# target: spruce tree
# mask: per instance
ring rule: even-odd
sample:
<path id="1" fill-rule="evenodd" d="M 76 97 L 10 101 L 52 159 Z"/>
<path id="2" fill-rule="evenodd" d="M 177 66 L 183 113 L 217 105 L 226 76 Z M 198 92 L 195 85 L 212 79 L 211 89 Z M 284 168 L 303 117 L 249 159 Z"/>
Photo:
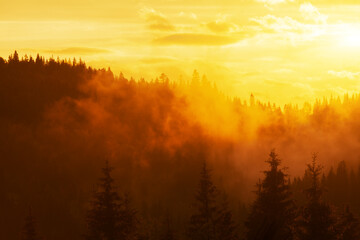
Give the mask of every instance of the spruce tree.
<path id="1" fill-rule="evenodd" d="M 229 209 L 227 197 L 224 192 L 223 197 L 221 197 L 219 201 L 219 205 L 217 214 L 216 223 L 218 227 L 216 228 L 218 229 L 216 233 L 217 235 L 216 239 L 228 240 L 232 240 L 237 239 L 237 235 L 236 226 L 233 221 L 233 217 L 232 213 Z"/>
<path id="2" fill-rule="evenodd" d="M 356 240 L 360 239 L 360 230 L 359 221 L 350 210 L 348 205 L 347 205 L 341 214 L 337 230 L 340 236 L 339 237 L 340 240 Z"/>
<path id="3" fill-rule="evenodd" d="M 124 194 L 123 201 L 121 210 L 120 214 L 121 218 L 121 224 L 123 227 L 123 234 L 121 234 L 125 237 L 124 239 L 128 240 L 132 240 L 137 238 L 138 228 L 138 220 L 136 217 L 136 210 L 135 210 L 131 207 L 131 203 L 130 198 L 128 194 Z"/>
<path id="4" fill-rule="evenodd" d="M 301 216 L 298 223 L 298 236 L 300 240 L 335 240 L 337 237 L 335 227 L 335 220 L 333 216 L 331 207 L 327 203 L 322 200 L 322 189 L 319 182 L 319 178 L 321 174 L 322 167 L 317 164 L 317 157 L 315 153 L 313 156 L 312 163 L 307 165 L 307 169 L 310 174 L 312 182 L 310 187 L 305 191 L 307 195 L 308 201 L 305 207 L 303 208 Z"/>
<path id="5" fill-rule="evenodd" d="M 114 181 L 111 175 L 112 169 L 107 161 L 106 165 L 103 169 L 103 176 L 100 180 L 100 190 L 95 193 L 92 203 L 92 207 L 89 211 L 87 217 L 88 231 L 85 237 L 88 240 L 113 240 L 132 239 L 134 234 L 136 221 L 135 216 L 135 212 L 130 208 L 128 198 L 121 198 L 115 189 L 114 185 Z"/>
<path id="6" fill-rule="evenodd" d="M 174 240 L 176 239 L 172 227 L 170 217 L 167 213 L 167 215 L 163 225 L 163 231 L 161 235 L 160 240 Z"/>
<path id="7" fill-rule="evenodd" d="M 30 207 L 28 215 L 25 220 L 25 224 L 21 235 L 21 239 L 24 240 L 40 240 L 40 238 L 36 230 L 36 226 L 34 218 L 31 212 L 31 208 Z"/>
<path id="8" fill-rule="evenodd" d="M 19 57 L 18 52 L 15 50 L 13 55 L 9 56 L 9 63 L 19 63 L 19 59 L 20 61 Z"/>
<path id="9" fill-rule="evenodd" d="M 291 197 L 291 193 L 289 187 L 288 177 L 280 167 L 281 162 L 274 150 L 270 152 L 269 158 L 266 162 L 270 165 L 270 169 L 264 172 L 266 178 L 258 183 L 258 190 L 256 193 L 257 197 L 252 206 L 250 213 L 246 222 L 247 231 L 246 235 L 248 240 L 285 240 L 293 238 L 293 226 L 295 214 L 295 210 L 294 203 Z"/>
<path id="10" fill-rule="evenodd" d="M 231 213 L 226 204 L 221 204 L 219 197 L 219 193 L 212 181 L 210 172 L 207 167 L 206 163 L 204 163 L 202 168 L 201 177 L 196 197 L 196 213 L 193 214 L 190 219 L 190 225 L 188 231 L 189 238 L 193 240 L 230 240 L 235 239 L 235 235 L 234 231 L 235 229 Z"/>

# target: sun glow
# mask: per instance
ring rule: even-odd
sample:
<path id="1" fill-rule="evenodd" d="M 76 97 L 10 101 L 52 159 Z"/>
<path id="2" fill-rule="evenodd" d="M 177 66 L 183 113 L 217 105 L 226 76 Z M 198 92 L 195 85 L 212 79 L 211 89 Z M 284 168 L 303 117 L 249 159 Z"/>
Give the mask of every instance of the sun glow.
<path id="1" fill-rule="evenodd" d="M 348 47 L 360 47 L 360 27 L 354 26 L 345 26 L 338 35 L 340 39 L 340 42 L 341 46 Z"/>
<path id="2" fill-rule="evenodd" d="M 38 4 L 33 6 L 22 0 L 2 2 L 0 10 L 0 56 L 6 58 L 17 49 L 21 57 L 26 54 L 34 56 L 38 53 L 46 57 L 80 58 L 93 67 L 97 68 L 110 67 L 113 72 L 148 80 L 154 79 L 164 73 L 172 80 L 190 79 L 194 69 L 205 75 L 211 81 L 216 82 L 217 87 L 226 94 L 244 99 L 254 93 L 260 100 L 274 102 L 282 105 L 289 103 L 300 104 L 320 98 L 360 90 L 348 76 L 352 76 L 360 71 L 356 66 L 360 66 L 360 20 L 358 16 L 360 5 L 336 4 L 320 4 L 314 1 L 272 0 L 225 0 L 220 4 L 214 0 L 205 1 L 155 0 L 142 1 L 134 0 L 135 4 L 122 0 L 91 1 L 93 7 L 77 9 L 89 2 L 84 0 L 63 0 L 60 6 L 49 1 L 37 0 Z"/>

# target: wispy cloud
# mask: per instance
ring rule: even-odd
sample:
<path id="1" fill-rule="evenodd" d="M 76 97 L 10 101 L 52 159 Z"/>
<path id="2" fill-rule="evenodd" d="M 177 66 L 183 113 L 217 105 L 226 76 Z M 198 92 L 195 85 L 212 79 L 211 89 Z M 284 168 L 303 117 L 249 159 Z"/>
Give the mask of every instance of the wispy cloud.
<path id="1" fill-rule="evenodd" d="M 287 16 L 285 17 L 279 17 L 272 15 L 268 15 L 264 16 L 252 18 L 251 17 L 250 21 L 257 23 L 264 29 L 262 30 L 271 30 L 275 32 L 302 32 L 306 29 L 305 28 L 304 24 L 292 18 Z"/>
<path id="2" fill-rule="evenodd" d="M 278 4 L 290 2 L 294 2 L 296 0 L 254 0 L 257 2 L 263 3 L 265 7 L 272 9 L 270 8 L 272 7 L 269 7 L 277 4 Z"/>
<path id="3" fill-rule="evenodd" d="M 240 40 L 239 39 L 226 36 L 213 35 L 207 34 L 182 33 L 178 33 L 180 34 L 174 34 L 159 38 L 155 40 L 154 41 L 155 44 L 166 45 L 209 45 L 207 46 L 226 45 L 235 43 Z"/>
<path id="4" fill-rule="evenodd" d="M 272 5 L 282 3 L 290 2 L 294 2 L 294 0 L 256 0 L 256 2 L 260 2 L 266 4 Z"/>
<path id="5" fill-rule="evenodd" d="M 233 32 L 238 31 L 239 28 L 238 25 L 230 21 L 229 22 L 228 15 L 220 14 L 219 14 L 217 19 L 214 21 L 209 22 L 206 24 L 207 28 L 213 32 L 218 33 Z"/>
<path id="6" fill-rule="evenodd" d="M 198 15 L 192 12 L 189 13 L 181 11 L 178 15 L 178 16 L 183 17 L 185 17 L 195 20 L 199 17 L 196 16 Z"/>
<path id="7" fill-rule="evenodd" d="M 269 34 L 276 34 L 276 36 L 281 38 L 290 40 L 293 45 L 297 45 L 297 43 L 306 41 L 310 41 L 321 35 L 325 32 L 327 17 L 326 15 L 320 13 L 318 9 L 309 3 L 304 3 L 299 6 L 299 12 L 301 15 L 302 19 L 295 18 L 288 16 L 277 16 L 269 14 L 264 16 L 250 18 L 250 21 L 259 25 L 255 29 L 256 31 Z"/>
<path id="8" fill-rule="evenodd" d="M 314 22 L 317 24 L 324 24 L 327 22 L 327 18 L 329 18 L 325 15 L 320 13 L 318 9 L 310 3 L 303 3 L 302 5 L 301 3 L 299 10 L 302 15 L 304 18 L 306 20 Z"/>
<path id="9" fill-rule="evenodd" d="M 160 12 L 157 11 L 151 8 L 145 8 L 147 7 L 140 9 L 140 15 L 144 18 L 147 23 L 149 28 L 153 30 L 166 31 L 170 31 L 175 30 L 175 26 L 172 24 L 170 22 L 166 16 Z"/>
<path id="10" fill-rule="evenodd" d="M 360 72 L 356 72 L 342 71 L 338 71 L 330 70 L 329 69 L 328 74 L 341 78 L 343 78 L 354 79 L 359 77 L 360 76 Z"/>

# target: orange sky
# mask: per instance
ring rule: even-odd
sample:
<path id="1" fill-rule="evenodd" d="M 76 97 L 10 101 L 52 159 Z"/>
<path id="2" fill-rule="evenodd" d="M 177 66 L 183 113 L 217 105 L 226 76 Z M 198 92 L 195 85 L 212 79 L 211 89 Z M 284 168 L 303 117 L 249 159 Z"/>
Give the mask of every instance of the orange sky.
<path id="1" fill-rule="evenodd" d="M 102 1 L 82 0 L 47 1 L 43 0 L 28 1 L 18 0 L 10 1 L 0 0 L 0 56 L 6 57 L 16 49 L 23 55 L 40 53 L 45 56 L 80 57 L 90 65 L 97 67 L 110 67 L 117 75 L 121 70 L 126 76 L 143 77 L 149 79 L 157 77 L 163 72 L 175 81 L 181 77 L 189 80 L 194 69 L 207 76 L 209 80 L 216 82 L 220 89 L 231 95 L 247 98 L 252 92 L 260 100 L 280 103 L 302 103 L 320 97 L 359 91 L 360 63 L 360 21 L 359 16 L 360 4 L 356 5 L 356 1 L 319 0 L 315 1 L 279 0 L 232 0 L 214 1 L 145 0 L 141 1 L 107 0 Z"/>

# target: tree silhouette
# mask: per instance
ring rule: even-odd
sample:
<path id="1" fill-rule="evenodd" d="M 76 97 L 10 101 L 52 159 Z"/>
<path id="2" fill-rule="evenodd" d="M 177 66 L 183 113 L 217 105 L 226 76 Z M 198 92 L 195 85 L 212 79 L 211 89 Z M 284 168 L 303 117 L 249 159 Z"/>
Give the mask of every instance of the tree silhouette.
<path id="1" fill-rule="evenodd" d="M 40 238 L 36 230 L 36 226 L 34 218 L 31 211 L 31 208 L 29 208 L 29 212 L 25 220 L 25 225 L 24 225 L 21 237 L 22 240 L 39 240 Z"/>
<path id="2" fill-rule="evenodd" d="M 88 225 L 88 232 L 85 236 L 87 240 L 107 240 L 128 239 L 132 239 L 136 227 L 135 212 L 130 207 L 128 198 L 122 199 L 116 191 L 113 185 L 114 180 L 111 176 L 112 169 L 107 160 L 106 165 L 103 169 L 103 176 L 100 180 L 100 190 L 95 195 L 92 204 L 92 208 L 88 213 L 87 221 Z"/>
<path id="3" fill-rule="evenodd" d="M 15 49 L 13 56 L 12 54 L 9 58 L 9 62 L 12 63 L 19 63 L 19 56 L 16 50 Z"/>
<path id="4" fill-rule="evenodd" d="M 274 239 L 278 240 L 287 239 L 292 239 L 293 235 L 293 225 L 295 213 L 295 209 L 294 204 L 291 198 L 287 176 L 279 167 L 281 162 L 274 150 L 271 151 L 267 162 L 270 166 L 270 170 L 264 171 L 265 176 L 264 180 L 259 182 L 258 185 L 257 197 L 253 204 L 248 218 L 245 224 L 247 228 L 247 240 L 263 239 L 269 240 Z"/>
<path id="5" fill-rule="evenodd" d="M 299 239 L 304 240 L 331 240 L 337 238 L 335 230 L 335 220 L 332 214 L 331 207 L 327 203 L 322 200 L 322 189 L 319 182 L 319 178 L 322 171 L 322 167 L 317 164 L 317 155 L 313 154 L 312 163 L 307 165 L 307 169 L 310 174 L 312 182 L 310 187 L 306 191 L 308 201 L 306 205 L 302 211 L 302 215 L 299 220 L 298 229 Z"/>
<path id="6" fill-rule="evenodd" d="M 220 239 L 229 240 L 237 239 L 237 230 L 236 226 L 233 221 L 233 217 L 232 213 L 229 209 L 227 198 L 227 197 L 224 193 L 219 202 L 219 204 L 216 222 L 217 222 L 217 229 L 216 233 L 217 235 L 216 239 Z"/>
<path id="7" fill-rule="evenodd" d="M 122 234 L 125 238 L 123 239 L 130 240 L 135 239 L 137 236 L 138 225 L 138 221 L 136 217 L 136 210 L 134 210 L 131 206 L 131 202 L 128 194 L 125 194 L 124 196 L 121 210 L 120 215 L 122 219 L 121 221 L 123 226 L 123 234 Z"/>
<path id="8" fill-rule="evenodd" d="M 174 234 L 174 232 L 171 223 L 170 216 L 167 214 L 164 224 L 163 228 L 163 232 L 160 238 L 160 240 L 175 240 L 176 238 Z"/>
<path id="9" fill-rule="evenodd" d="M 192 85 L 198 87 L 200 83 L 200 76 L 197 70 L 195 70 L 193 71 L 192 82 L 191 81 Z"/>
<path id="10" fill-rule="evenodd" d="M 215 239 L 215 216 L 217 211 L 216 200 L 217 194 L 217 190 L 211 180 L 211 176 L 205 162 L 202 169 L 198 192 L 197 192 L 196 196 L 198 212 L 191 216 L 189 231 L 190 239 L 202 240 L 206 240 Z"/>
<path id="11" fill-rule="evenodd" d="M 190 217 L 190 225 L 188 231 L 188 235 L 190 239 L 197 240 L 228 240 L 235 239 L 235 227 L 232 218 L 232 214 L 228 209 L 227 204 L 221 203 L 219 200 L 219 193 L 211 179 L 211 175 L 206 163 L 204 162 L 202 169 L 199 187 L 196 196 L 196 202 L 197 212 Z"/>
<path id="12" fill-rule="evenodd" d="M 339 235 L 340 235 L 339 239 L 344 240 L 351 240 L 360 239 L 360 234 L 359 221 L 350 210 L 349 206 L 347 205 L 341 214 L 339 223 L 337 229 Z"/>

